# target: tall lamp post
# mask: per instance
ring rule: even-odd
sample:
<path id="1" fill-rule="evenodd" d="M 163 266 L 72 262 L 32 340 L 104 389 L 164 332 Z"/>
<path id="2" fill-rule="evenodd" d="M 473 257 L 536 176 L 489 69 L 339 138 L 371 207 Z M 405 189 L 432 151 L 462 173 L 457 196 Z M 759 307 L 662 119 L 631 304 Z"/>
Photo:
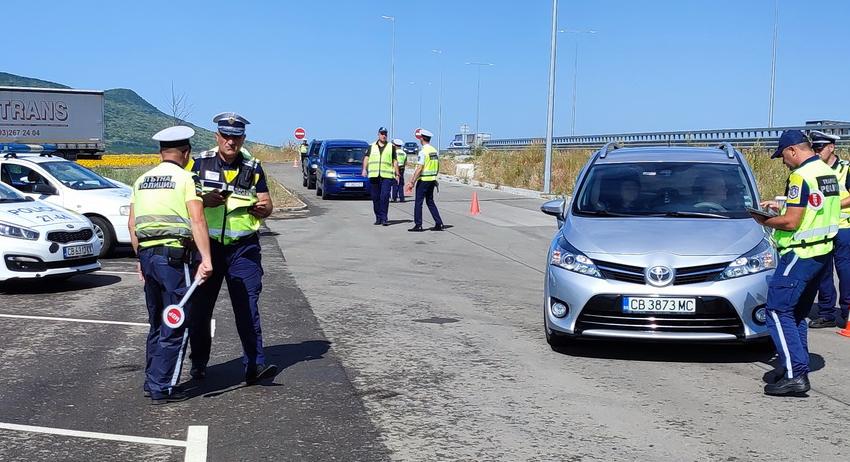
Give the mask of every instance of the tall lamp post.
<path id="1" fill-rule="evenodd" d="M 443 76 L 442 61 L 441 56 L 443 51 L 439 49 L 431 49 L 432 53 L 438 54 L 440 58 L 440 62 L 439 69 L 440 67 L 439 80 L 438 109 L 438 118 L 437 141 L 437 148 L 439 149 L 441 145 L 442 137 L 441 139 L 442 127 L 442 105 L 443 83 Z"/>
<path id="2" fill-rule="evenodd" d="M 381 18 L 388 20 L 392 23 L 391 50 L 391 68 L 390 91 L 390 132 L 392 136 L 395 136 L 394 131 L 394 84 L 395 80 L 394 75 L 394 60 L 395 38 L 395 16 L 382 15 Z"/>
<path id="3" fill-rule="evenodd" d="M 778 35 L 779 9 L 779 1 L 775 0 L 774 25 L 772 51 L 771 76 L 770 87 L 769 110 L 769 118 L 768 127 L 773 128 L 774 110 L 775 86 L 776 64 L 776 59 Z"/>
<path id="4" fill-rule="evenodd" d="M 560 30 L 557 32 L 574 34 L 576 35 L 574 63 L 573 82 L 572 105 L 571 130 L 571 136 L 575 135 L 576 116 L 577 96 L 577 80 L 578 64 L 579 42 L 579 34 L 588 34 L 590 35 L 598 33 L 594 30 Z"/>
<path id="5" fill-rule="evenodd" d="M 422 85 L 417 85 L 415 81 L 410 81 L 409 84 L 415 86 L 417 86 L 419 90 L 419 116 L 418 127 L 416 128 L 422 128 L 422 100 L 423 96 L 422 91 Z M 431 82 L 428 82 L 429 87 L 431 84 Z"/>
<path id="6" fill-rule="evenodd" d="M 545 149 L 544 174 L 543 194 L 550 194 L 551 190 L 552 145 L 555 83 L 556 46 L 557 40 L 557 22 L 558 0 L 553 0 L 552 22 L 550 52 L 550 63 L 548 93 L 547 116 L 546 142 Z"/>
<path id="7" fill-rule="evenodd" d="M 487 66 L 489 67 L 494 65 L 491 63 L 479 62 L 466 62 L 465 65 L 473 65 L 477 67 L 477 86 L 476 109 L 476 117 L 475 134 L 473 140 L 473 145 L 476 145 L 480 139 L 479 123 L 480 117 L 480 87 L 481 67 Z"/>

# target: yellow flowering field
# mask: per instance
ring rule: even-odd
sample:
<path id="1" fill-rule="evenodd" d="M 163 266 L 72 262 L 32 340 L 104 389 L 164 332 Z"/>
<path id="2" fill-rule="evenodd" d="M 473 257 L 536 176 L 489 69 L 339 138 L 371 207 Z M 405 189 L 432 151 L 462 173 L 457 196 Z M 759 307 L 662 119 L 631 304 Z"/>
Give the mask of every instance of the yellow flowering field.
<path id="1" fill-rule="evenodd" d="M 113 168 L 126 168 L 150 166 L 156 166 L 159 162 L 159 154 L 105 154 L 100 160 L 88 159 L 80 159 L 76 162 L 88 168 L 106 167 Z"/>

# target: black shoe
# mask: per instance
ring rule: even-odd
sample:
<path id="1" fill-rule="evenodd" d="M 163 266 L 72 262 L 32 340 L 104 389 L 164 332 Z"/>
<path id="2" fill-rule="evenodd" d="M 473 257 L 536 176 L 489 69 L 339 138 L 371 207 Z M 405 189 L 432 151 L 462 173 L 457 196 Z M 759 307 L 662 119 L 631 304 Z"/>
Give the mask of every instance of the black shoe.
<path id="1" fill-rule="evenodd" d="M 438 224 L 433 227 L 429 228 L 431 232 L 432 231 L 444 231 L 445 229 L 445 228 L 442 224 Z"/>
<path id="2" fill-rule="evenodd" d="M 393 199 L 390 201 L 394 203 L 398 201 L 396 199 Z"/>
<path id="3" fill-rule="evenodd" d="M 416 225 L 412 228 L 408 229 L 409 232 L 423 232 L 424 230 L 421 225 Z"/>
<path id="4" fill-rule="evenodd" d="M 809 328 L 815 329 L 837 327 L 836 320 L 830 320 L 823 318 L 816 318 L 818 319 L 811 320 L 809 324 Z"/>
<path id="5" fill-rule="evenodd" d="M 190 375 L 192 379 L 197 380 L 201 380 L 205 379 L 206 375 L 206 366 L 193 366 L 190 370 Z"/>
<path id="6" fill-rule="evenodd" d="M 388 221 L 383 221 L 382 224 L 382 226 L 390 226 L 390 225 Z"/>
<path id="7" fill-rule="evenodd" d="M 159 405 L 184 401 L 190 397 L 182 390 L 176 390 L 171 393 L 172 394 L 159 396 L 155 395 L 151 395 L 152 403 L 154 405 Z"/>
<path id="8" fill-rule="evenodd" d="M 148 390 L 144 390 L 143 392 L 143 396 L 146 398 L 150 398 L 151 396 L 151 392 Z"/>
<path id="9" fill-rule="evenodd" d="M 255 369 L 250 369 L 246 374 L 245 379 L 246 385 L 253 385 L 262 380 L 265 379 L 274 377 L 278 371 L 278 366 L 271 364 L 273 365 L 257 365 Z"/>
<path id="10" fill-rule="evenodd" d="M 765 385 L 764 390 L 765 394 L 773 396 L 802 395 L 808 392 L 811 387 L 807 375 L 802 375 L 790 379 L 785 377 L 775 383 Z"/>
<path id="11" fill-rule="evenodd" d="M 372 224 L 375 225 L 381 225 L 382 223 L 381 221 L 377 220 Z"/>
<path id="12" fill-rule="evenodd" d="M 403 203 L 407 202 L 406 200 L 402 199 L 398 201 L 401 203 Z"/>
<path id="13" fill-rule="evenodd" d="M 774 384 L 785 378 L 787 371 L 784 367 L 778 367 L 773 370 L 765 374 L 763 378 L 766 383 L 770 384 Z"/>

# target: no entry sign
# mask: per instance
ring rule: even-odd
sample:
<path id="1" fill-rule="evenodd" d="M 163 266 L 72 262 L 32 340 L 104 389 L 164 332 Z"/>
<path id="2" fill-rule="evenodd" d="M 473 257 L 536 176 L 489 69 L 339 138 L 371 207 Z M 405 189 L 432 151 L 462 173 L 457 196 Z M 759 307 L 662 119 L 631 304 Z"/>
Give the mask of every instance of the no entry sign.
<path id="1" fill-rule="evenodd" d="M 414 133 L 415 138 L 417 139 L 421 139 L 421 128 L 417 128 Z"/>
<path id="2" fill-rule="evenodd" d="M 294 131 L 294 135 L 296 139 L 301 140 L 305 138 L 306 136 L 306 132 L 304 128 L 300 127 L 299 127 Z"/>

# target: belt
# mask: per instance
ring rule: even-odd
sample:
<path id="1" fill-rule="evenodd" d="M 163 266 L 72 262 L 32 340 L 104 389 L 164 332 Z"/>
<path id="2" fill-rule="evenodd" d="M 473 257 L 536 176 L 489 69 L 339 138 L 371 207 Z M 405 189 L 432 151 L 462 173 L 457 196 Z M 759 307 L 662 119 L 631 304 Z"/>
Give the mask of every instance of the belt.
<path id="1" fill-rule="evenodd" d="M 153 255 L 163 256 L 171 260 L 178 260 L 182 262 L 187 262 L 191 260 L 191 250 L 181 247 L 172 247 L 163 245 L 159 245 L 141 249 L 138 253 L 147 252 Z"/>

